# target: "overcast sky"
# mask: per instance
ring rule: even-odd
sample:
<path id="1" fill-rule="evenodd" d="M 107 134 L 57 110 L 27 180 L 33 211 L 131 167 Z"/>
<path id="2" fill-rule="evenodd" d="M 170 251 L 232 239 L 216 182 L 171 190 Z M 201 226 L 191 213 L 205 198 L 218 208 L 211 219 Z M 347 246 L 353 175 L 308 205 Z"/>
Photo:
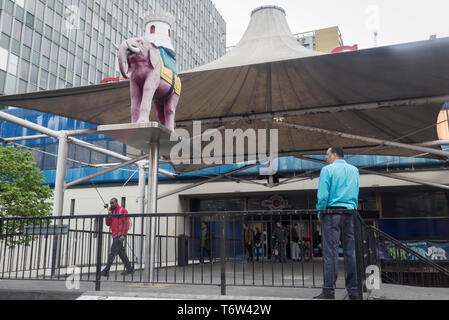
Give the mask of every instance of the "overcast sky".
<path id="1" fill-rule="evenodd" d="M 276 5 L 282 7 L 287 13 L 286 17 L 292 33 L 297 33 L 334 26 L 339 26 L 345 45 L 358 44 L 360 49 L 374 47 L 374 30 L 378 32 L 377 44 L 381 46 L 415 41 L 426 40 L 434 34 L 439 38 L 449 36 L 449 0 L 328 0 L 214 0 L 215 5 L 227 23 L 227 47 L 237 44 L 249 23 L 251 11 L 257 7 L 264 5 Z"/>

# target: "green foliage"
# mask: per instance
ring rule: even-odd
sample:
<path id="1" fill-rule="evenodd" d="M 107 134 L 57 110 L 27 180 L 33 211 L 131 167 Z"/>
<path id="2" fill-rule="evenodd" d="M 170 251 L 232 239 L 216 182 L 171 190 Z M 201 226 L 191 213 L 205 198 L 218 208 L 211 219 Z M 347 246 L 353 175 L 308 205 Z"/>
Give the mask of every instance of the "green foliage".
<path id="1" fill-rule="evenodd" d="M 48 201 L 52 198 L 53 193 L 48 185 L 44 185 L 45 179 L 42 171 L 37 168 L 30 151 L 22 152 L 21 148 L 9 147 L 0 147 L 0 218 L 33 217 L 43 217 L 51 215 L 52 202 Z M 2 221 L 0 231 L 2 236 L 7 239 L 8 245 L 25 244 L 29 242 L 30 238 L 17 236 L 22 233 L 25 226 L 29 225 L 48 224 L 48 220 L 45 221 L 20 219 L 21 220 L 14 220 Z"/>

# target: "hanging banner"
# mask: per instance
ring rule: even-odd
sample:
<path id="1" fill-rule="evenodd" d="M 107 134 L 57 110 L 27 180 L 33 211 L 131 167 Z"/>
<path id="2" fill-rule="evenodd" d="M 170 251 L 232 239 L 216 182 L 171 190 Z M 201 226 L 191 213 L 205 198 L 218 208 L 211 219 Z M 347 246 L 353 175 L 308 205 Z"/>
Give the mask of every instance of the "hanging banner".
<path id="1" fill-rule="evenodd" d="M 431 260 L 448 260 L 449 254 L 449 242 L 412 241 L 401 241 L 401 243 L 405 245 L 414 251 L 422 256 Z M 402 250 L 393 245 L 387 245 L 381 244 L 378 248 L 378 255 L 380 259 L 389 260 L 417 260 L 418 258 L 408 253 L 404 250 Z"/>

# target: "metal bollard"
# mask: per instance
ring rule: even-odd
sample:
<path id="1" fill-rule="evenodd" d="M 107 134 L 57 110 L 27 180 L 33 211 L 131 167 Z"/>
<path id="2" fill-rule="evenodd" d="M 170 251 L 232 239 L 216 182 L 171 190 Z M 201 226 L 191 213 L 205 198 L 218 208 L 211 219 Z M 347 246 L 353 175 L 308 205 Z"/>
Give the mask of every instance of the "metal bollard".
<path id="1" fill-rule="evenodd" d="M 362 225 L 361 217 L 358 213 L 354 213 L 354 231 L 356 255 L 357 274 L 358 294 L 361 299 L 363 298 L 363 290 L 365 278 L 365 270 L 363 254 L 363 244 L 362 229 L 361 231 Z"/>
<path id="2" fill-rule="evenodd" d="M 225 216 L 223 215 L 224 216 L 220 216 L 220 242 L 221 262 L 221 295 L 224 296 L 226 295 L 226 259 L 225 228 Z"/>
<path id="3" fill-rule="evenodd" d="M 101 269 L 102 255 L 103 225 L 103 218 L 96 218 L 96 224 L 98 227 L 98 231 L 97 252 L 97 257 L 96 272 L 95 291 L 100 291 L 101 285 Z"/>

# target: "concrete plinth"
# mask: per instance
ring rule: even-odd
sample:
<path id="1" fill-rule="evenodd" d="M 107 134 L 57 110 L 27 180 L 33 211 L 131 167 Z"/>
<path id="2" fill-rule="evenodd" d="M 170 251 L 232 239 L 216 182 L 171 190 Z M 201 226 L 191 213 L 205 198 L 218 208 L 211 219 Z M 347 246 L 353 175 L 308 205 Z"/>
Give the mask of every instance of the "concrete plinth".
<path id="1" fill-rule="evenodd" d="M 159 142 L 159 153 L 162 155 L 169 155 L 171 148 L 179 142 L 179 137 L 164 126 L 156 122 L 148 122 L 146 123 L 136 123 L 120 124 L 104 125 L 98 126 L 97 131 L 99 134 L 103 134 L 109 137 L 139 150 L 146 152 L 150 149 L 150 143 Z"/>

